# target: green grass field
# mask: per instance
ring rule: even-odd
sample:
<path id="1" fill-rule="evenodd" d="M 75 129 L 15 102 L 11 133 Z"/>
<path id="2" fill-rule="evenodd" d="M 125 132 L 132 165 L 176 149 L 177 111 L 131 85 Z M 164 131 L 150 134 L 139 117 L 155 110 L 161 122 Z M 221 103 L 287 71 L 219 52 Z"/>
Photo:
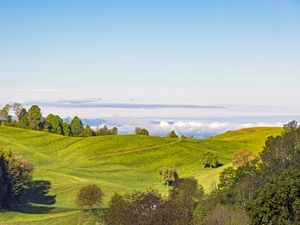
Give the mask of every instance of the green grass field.
<path id="1" fill-rule="evenodd" d="M 94 183 L 100 186 L 106 195 L 102 208 L 106 207 L 108 201 L 115 192 L 126 193 L 136 190 L 144 190 L 148 188 L 157 189 L 166 196 L 168 189 L 159 181 L 158 169 L 163 166 L 174 165 L 177 169 L 180 177 L 196 177 L 207 191 L 213 182 L 217 182 L 219 172 L 230 165 L 233 151 L 246 147 L 256 153 L 261 151 L 267 136 L 280 134 L 282 128 L 254 128 L 228 132 L 205 140 L 187 139 L 174 139 L 129 135 L 123 135 L 99 137 L 89 137 L 83 138 L 67 137 L 41 132 L 0 126 L 0 148 L 11 149 L 14 153 L 22 155 L 33 163 L 35 168 L 34 175 L 34 181 L 51 182 L 51 188 L 46 197 L 33 196 L 33 202 L 41 203 L 30 206 L 16 208 L 9 212 L 0 212 L 0 224 L 84 224 L 95 224 L 94 218 L 77 209 L 74 203 L 75 195 L 81 187 L 87 184 Z M 216 169 L 203 169 L 200 154 L 205 152 L 212 152 L 218 155 L 223 166 Z M 46 203 L 48 199 L 55 200 L 55 204 Z"/>

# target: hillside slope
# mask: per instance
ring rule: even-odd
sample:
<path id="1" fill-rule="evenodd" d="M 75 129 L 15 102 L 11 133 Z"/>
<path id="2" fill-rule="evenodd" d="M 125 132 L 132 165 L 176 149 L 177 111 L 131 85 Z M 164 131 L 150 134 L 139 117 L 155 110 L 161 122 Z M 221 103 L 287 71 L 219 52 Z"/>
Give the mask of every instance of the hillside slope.
<path id="1" fill-rule="evenodd" d="M 257 153 L 262 150 L 266 137 L 279 134 L 282 130 L 278 128 L 254 128 L 228 132 L 206 140 L 180 139 L 174 139 L 129 135 L 77 138 L 79 137 L 67 137 L 41 132 L 0 126 L 0 147 L 11 149 L 14 153 L 22 155 L 33 163 L 35 170 L 33 179 L 51 183 L 51 188 L 48 196 L 56 200 L 55 204 L 50 205 L 37 199 L 36 203 L 43 203 L 32 207 L 15 209 L 19 212 L 1 213 L 0 223 L 10 223 L 25 222 L 17 224 L 63 224 L 68 223 L 76 225 L 79 211 L 74 204 L 74 199 L 81 186 L 92 183 L 99 185 L 105 193 L 104 208 L 114 192 L 122 193 L 150 188 L 154 188 L 166 194 L 168 189 L 160 183 L 157 171 L 162 166 L 175 165 L 181 177 L 194 176 L 207 190 L 212 182 L 217 180 L 219 172 L 230 165 L 232 154 L 235 150 L 242 148 L 248 148 Z M 212 152 L 218 155 L 224 166 L 217 169 L 204 169 L 201 164 L 201 154 L 205 152 Z"/>

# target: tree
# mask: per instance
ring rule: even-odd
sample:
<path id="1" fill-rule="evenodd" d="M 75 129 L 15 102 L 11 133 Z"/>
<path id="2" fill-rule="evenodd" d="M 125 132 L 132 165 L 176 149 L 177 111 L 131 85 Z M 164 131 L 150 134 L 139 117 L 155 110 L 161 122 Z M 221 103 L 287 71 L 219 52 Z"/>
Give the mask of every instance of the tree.
<path id="1" fill-rule="evenodd" d="M 8 188 L 9 186 L 9 181 L 7 161 L 6 161 L 2 152 L 0 152 L 1 153 L 0 156 L 0 209 L 2 209 L 9 208 L 10 204 L 10 197 Z"/>
<path id="2" fill-rule="evenodd" d="M 102 203 L 103 197 L 104 195 L 102 191 L 97 185 L 93 184 L 89 185 L 88 185 L 81 188 L 77 195 L 75 202 L 78 207 L 82 208 L 87 207 L 89 211 L 95 206 L 99 205 Z"/>
<path id="3" fill-rule="evenodd" d="M 267 138 L 264 149 L 261 153 L 260 156 L 262 162 L 260 166 L 263 174 L 264 179 L 269 180 L 281 173 L 285 169 L 292 166 L 299 168 L 300 162 L 300 127 L 298 127 L 296 122 L 292 121 L 284 126 L 284 132 L 280 136 L 272 137 Z"/>
<path id="4" fill-rule="evenodd" d="M 101 136 L 111 135 L 115 135 L 119 132 L 118 131 L 117 127 L 114 127 L 110 129 L 105 125 L 102 127 L 97 129 L 96 134 L 96 135 Z"/>
<path id="5" fill-rule="evenodd" d="M 203 165 L 204 167 L 215 168 L 221 166 L 221 165 L 218 158 L 215 154 L 209 152 L 202 154 L 203 160 L 202 158 Z"/>
<path id="6" fill-rule="evenodd" d="M 202 205 L 200 204 L 194 209 L 193 214 L 193 225 L 207 225 L 208 209 Z"/>
<path id="7" fill-rule="evenodd" d="M 118 128 L 117 127 L 113 127 L 111 130 L 111 135 L 117 135 L 118 133 Z"/>
<path id="8" fill-rule="evenodd" d="M 141 128 L 137 127 L 135 129 L 135 134 L 138 135 L 142 135 L 149 136 L 149 134 L 148 130 L 144 129 L 146 128 Z"/>
<path id="9" fill-rule="evenodd" d="M 158 225 L 157 221 L 158 219 L 158 215 L 162 206 L 164 202 L 162 196 L 158 192 L 153 190 L 150 190 L 145 192 L 134 192 L 133 194 L 122 196 L 115 194 L 112 198 L 109 204 L 110 208 L 105 212 L 103 218 L 106 224 L 111 225 Z M 163 225 L 168 225 L 167 223 Z"/>
<path id="10" fill-rule="evenodd" d="M 42 115 L 41 110 L 38 105 L 34 105 L 28 110 L 27 117 L 29 124 L 29 129 L 37 130 L 41 130 L 43 126 L 43 119 Z"/>
<path id="11" fill-rule="evenodd" d="M 21 128 L 28 129 L 29 127 L 29 121 L 27 116 L 27 112 L 26 109 L 23 108 L 20 116 L 19 123 L 19 127 Z"/>
<path id="12" fill-rule="evenodd" d="M 89 125 L 88 125 L 84 128 L 83 135 L 83 136 L 87 137 L 92 136 L 94 136 L 95 132 L 91 129 Z"/>
<path id="13" fill-rule="evenodd" d="M 14 200 L 18 201 L 19 203 L 26 187 L 29 185 L 32 180 L 32 176 L 33 168 L 32 164 L 27 160 L 20 156 L 14 156 L 9 159 L 8 166 L 8 172 L 10 179 L 10 186 L 12 190 Z"/>
<path id="14" fill-rule="evenodd" d="M 63 135 L 67 136 L 71 136 L 71 133 L 70 124 L 66 123 L 68 122 L 63 122 L 62 126 L 63 128 Z"/>
<path id="15" fill-rule="evenodd" d="M 204 195 L 204 190 L 202 186 L 198 184 L 198 181 L 194 178 L 181 178 L 183 179 L 178 179 L 175 183 L 174 181 L 173 187 L 169 192 L 169 201 L 174 203 L 172 204 L 174 205 L 178 205 L 181 207 L 176 209 L 177 213 L 175 214 L 180 215 L 178 219 L 177 224 L 191 224 L 193 219 L 193 212 L 198 203 L 203 199 Z"/>
<path id="16" fill-rule="evenodd" d="M 172 131 L 170 131 L 167 135 L 168 138 L 178 138 L 178 136 L 174 130 Z"/>
<path id="17" fill-rule="evenodd" d="M 82 136 L 83 134 L 84 128 L 82 122 L 79 117 L 76 116 L 72 119 L 71 124 L 71 132 L 73 136 Z"/>
<path id="18" fill-rule="evenodd" d="M 258 196 L 248 207 L 249 215 L 252 220 L 252 224 L 260 225 L 267 224 L 281 225 L 282 224 L 299 224 L 300 220 L 300 171 L 297 169 L 287 169 L 279 176 L 274 178 L 269 182 L 263 186 Z"/>
<path id="19" fill-rule="evenodd" d="M 233 155 L 233 159 L 232 163 L 234 167 L 238 168 L 239 167 L 247 166 L 247 164 L 248 164 L 255 158 L 253 153 L 248 149 L 240 149 L 242 150 L 237 150 Z"/>
<path id="20" fill-rule="evenodd" d="M 9 112 L 11 108 L 12 107 L 8 104 L 6 104 L 0 111 L 0 123 L 5 122 L 10 122 L 11 120 L 11 115 L 10 117 Z"/>
<path id="21" fill-rule="evenodd" d="M 159 170 L 159 173 L 161 177 L 161 180 L 168 186 L 172 184 L 174 182 L 179 178 L 178 174 L 175 168 L 170 166 L 171 167 L 164 167 Z"/>
<path id="22" fill-rule="evenodd" d="M 208 212 L 208 215 L 206 219 L 205 225 L 249 225 L 250 222 L 248 217 L 245 211 L 241 209 L 233 207 L 228 207 L 220 205 L 218 205 Z"/>
<path id="23" fill-rule="evenodd" d="M 20 120 L 21 116 L 22 118 L 22 112 L 23 114 L 22 110 L 23 108 L 22 104 L 18 103 L 14 103 L 12 106 L 13 112 L 14 110 L 16 117 L 17 115 L 19 122 Z"/>
<path id="24" fill-rule="evenodd" d="M 11 203 L 14 202 L 20 203 L 25 190 L 28 186 L 32 180 L 32 176 L 33 168 L 32 164 L 27 160 L 20 156 L 16 156 L 10 151 L 5 153 L 2 149 L 0 152 L 0 208 L 9 208 Z"/>
<path id="25" fill-rule="evenodd" d="M 46 119 L 44 127 L 45 130 L 49 132 L 59 134 L 63 134 L 63 120 L 57 115 L 49 114 Z"/>

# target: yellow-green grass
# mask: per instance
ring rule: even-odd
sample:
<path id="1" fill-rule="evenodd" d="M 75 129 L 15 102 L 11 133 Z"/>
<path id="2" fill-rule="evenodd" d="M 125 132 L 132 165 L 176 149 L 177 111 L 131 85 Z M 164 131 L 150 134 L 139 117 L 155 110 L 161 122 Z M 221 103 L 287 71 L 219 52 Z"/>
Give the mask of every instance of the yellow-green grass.
<path id="1" fill-rule="evenodd" d="M 34 180 L 50 181 L 52 185 L 49 195 L 55 195 L 56 203 L 50 206 L 40 205 L 29 208 L 21 208 L 13 212 L 0 213 L 0 223 L 11 224 L 95 224 L 94 219 L 89 216 L 83 216 L 74 203 L 75 196 L 81 186 L 92 183 L 99 185 L 103 190 L 105 194 L 104 202 L 102 208 L 106 207 L 109 199 L 114 192 L 124 193 L 151 188 L 157 189 L 166 196 L 168 189 L 160 182 L 157 170 L 163 166 L 174 165 L 181 177 L 195 177 L 208 191 L 211 184 L 218 181 L 218 173 L 230 165 L 232 158 L 232 153 L 238 149 L 247 148 L 256 153 L 261 151 L 266 138 L 271 135 L 276 135 L 281 132 L 281 128 L 252 128 L 228 132 L 205 140 L 187 139 L 175 139 L 130 135 L 123 135 L 99 137 L 88 137 L 82 138 L 68 137 L 42 132 L 0 126 L 0 147 L 11 149 L 14 153 L 22 155 L 34 164 Z M 201 154 L 205 152 L 212 152 L 217 154 L 224 166 L 216 169 L 206 169 L 202 167 Z M 83 221 L 79 219 L 83 217 L 90 219 Z"/>

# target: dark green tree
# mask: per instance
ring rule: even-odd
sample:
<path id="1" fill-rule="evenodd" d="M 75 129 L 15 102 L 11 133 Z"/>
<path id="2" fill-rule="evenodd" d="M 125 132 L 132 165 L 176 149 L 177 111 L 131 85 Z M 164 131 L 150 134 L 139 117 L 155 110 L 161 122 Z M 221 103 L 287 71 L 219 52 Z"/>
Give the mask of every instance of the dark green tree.
<path id="1" fill-rule="evenodd" d="M 49 114 L 46 119 L 45 121 L 44 130 L 48 131 L 49 132 L 59 134 L 63 134 L 63 121 L 58 115 L 50 114 Z"/>
<path id="2" fill-rule="evenodd" d="M 1 150 L 0 153 L 0 208 L 9 208 L 11 203 L 14 202 L 21 203 L 23 194 L 25 190 L 29 185 L 32 179 L 33 165 L 28 161 L 20 156 L 13 155 L 11 151 L 7 152 Z"/>
<path id="3" fill-rule="evenodd" d="M 5 209 L 9 208 L 10 204 L 10 196 L 11 198 L 9 191 L 9 182 L 8 167 L 7 162 L 2 152 L 0 152 L 0 209 Z"/>
<path id="4" fill-rule="evenodd" d="M 253 202 L 249 204 L 248 208 L 250 217 L 253 225 L 257 225 L 272 224 L 276 225 L 291 224 L 299 224 L 300 220 L 300 171 L 297 169 L 287 169 L 279 176 L 272 179 L 272 180 L 262 187 L 257 198 Z"/>
<path id="5" fill-rule="evenodd" d="M 83 126 L 81 119 L 78 117 L 76 116 L 72 119 L 70 129 L 71 127 L 71 134 L 74 136 L 83 136 L 84 127 Z"/>
<path id="6" fill-rule="evenodd" d="M 26 114 L 25 114 L 20 118 L 19 123 L 19 127 L 21 128 L 28 129 L 29 127 L 29 121 L 27 117 L 27 111 Z M 24 112 L 27 110 L 23 111 Z"/>
<path id="7" fill-rule="evenodd" d="M 62 127 L 63 125 L 63 135 L 67 136 L 71 136 L 71 131 L 70 124 L 66 123 L 68 122 L 63 122 Z"/>
<path id="8" fill-rule="evenodd" d="M 42 115 L 41 110 L 38 105 L 34 105 L 28 110 L 27 117 L 29 124 L 29 129 L 37 130 L 41 130 L 43 127 L 43 119 Z"/>
<path id="9" fill-rule="evenodd" d="M 32 180 L 32 176 L 33 168 L 32 164 L 27 160 L 20 156 L 14 156 L 9 159 L 8 164 L 8 172 L 10 180 L 10 186 L 14 200 L 18 202 L 20 202 L 23 194 L 25 190 L 28 186 Z"/>
<path id="10" fill-rule="evenodd" d="M 177 214 L 180 215 L 180 219 L 178 219 L 177 223 L 180 224 L 192 224 L 193 218 L 193 212 L 199 202 L 203 199 L 204 195 L 204 190 L 202 186 L 198 184 L 198 181 L 194 178 L 185 178 L 181 179 L 178 179 L 175 183 L 174 181 L 173 187 L 170 191 L 169 196 L 169 201 L 175 202 L 174 203 L 174 205 L 179 205 L 182 207 L 178 210 L 177 208 Z"/>

